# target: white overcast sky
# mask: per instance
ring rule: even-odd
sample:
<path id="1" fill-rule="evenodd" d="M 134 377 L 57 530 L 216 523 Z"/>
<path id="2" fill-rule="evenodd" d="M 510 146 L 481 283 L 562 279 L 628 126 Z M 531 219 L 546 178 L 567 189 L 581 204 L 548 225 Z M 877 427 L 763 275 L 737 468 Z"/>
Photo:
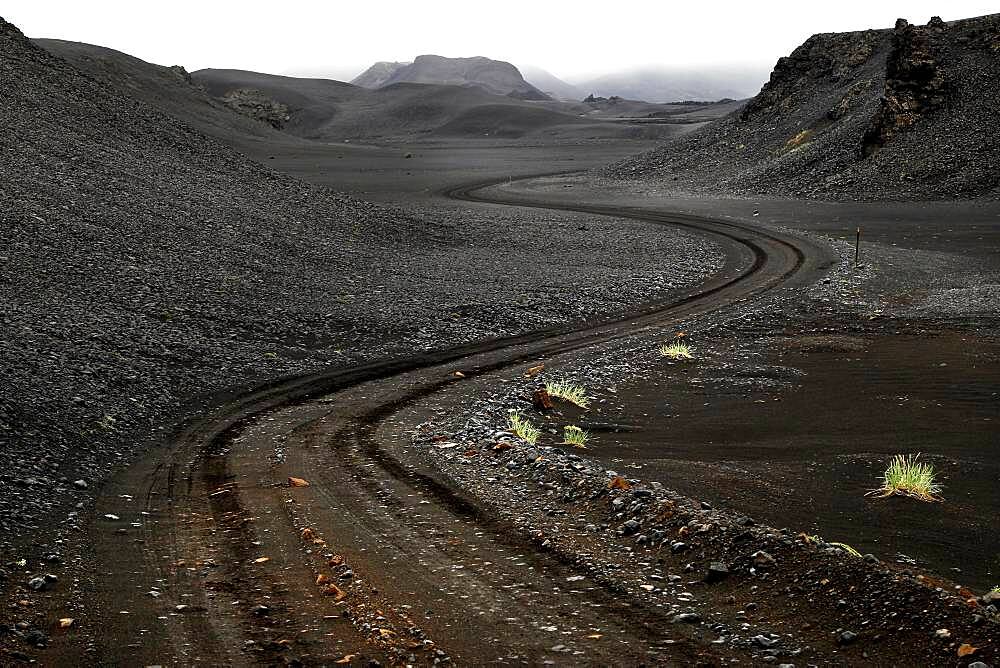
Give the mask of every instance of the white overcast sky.
<path id="1" fill-rule="evenodd" d="M 31 37 L 48 37 L 104 45 L 161 65 L 180 64 L 193 71 L 204 67 L 238 68 L 270 73 L 351 78 L 376 60 L 409 60 L 424 52 L 453 57 L 479 55 L 543 68 L 569 81 L 637 66 L 701 67 L 714 65 L 761 66 L 768 71 L 777 58 L 788 53 L 813 33 L 891 27 L 898 16 L 923 24 L 936 13 L 948 21 L 1000 11 L 997 1 L 841 0 L 830 2 L 793 2 L 688 0 L 684 2 L 635 0 L 630 2 L 541 0 L 448 1 L 406 0 L 294 2 L 259 1 L 165 0 L 160 2 L 83 0 L 5 0 L 0 6 L 0 15 Z"/>

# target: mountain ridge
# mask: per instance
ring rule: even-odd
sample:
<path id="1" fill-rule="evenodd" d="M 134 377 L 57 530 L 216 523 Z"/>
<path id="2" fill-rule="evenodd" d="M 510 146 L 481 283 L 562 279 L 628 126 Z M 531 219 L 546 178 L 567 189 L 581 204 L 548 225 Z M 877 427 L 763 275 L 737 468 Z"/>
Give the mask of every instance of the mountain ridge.
<path id="1" fill-rule="evenodd" d="M 381 61 L 376 63 L 353 81 L 368 88 L 381 88 L 398 83 L 419 83 L 475 87 L 489 93 L 525 100 L 549 100 L 548 96 L 526 81 L 518 69 L 509 62 L 490 59 L 483 56 L 452 58 L 430 54 L 425 54 L 416 57 L 411 63 Z"/>

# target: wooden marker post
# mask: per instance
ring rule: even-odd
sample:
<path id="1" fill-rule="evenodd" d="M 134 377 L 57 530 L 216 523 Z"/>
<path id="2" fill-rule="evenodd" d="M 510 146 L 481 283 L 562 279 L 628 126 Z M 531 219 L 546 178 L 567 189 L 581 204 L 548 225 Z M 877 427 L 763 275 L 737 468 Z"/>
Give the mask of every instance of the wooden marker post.
<path id="1" fill-rule="evenodd" d="M 858 227 L 856 233 L 856 242 L 855 263 L 856 268 L 859 263 L 860 240 L 861 234 L 861 229 L 862 228 Z"/>

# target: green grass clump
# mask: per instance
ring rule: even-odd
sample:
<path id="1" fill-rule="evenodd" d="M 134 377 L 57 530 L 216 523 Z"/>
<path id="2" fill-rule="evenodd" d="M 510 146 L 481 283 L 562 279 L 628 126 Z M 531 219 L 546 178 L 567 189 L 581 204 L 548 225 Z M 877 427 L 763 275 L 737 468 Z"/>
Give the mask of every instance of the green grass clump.
<path id="1" fill-rule="evenodd" d="M 675 360 L 688 359 L 692 359 L 691 349 L 688 344 L 681 340 L 677 340 L 670 343 L 662 345 L 660 349 L 660 354 L 665 357 Z"/>
<path id="2" fill-rule="evenodd" d="M 538 428 L 534 427 L 531 423 L 517 412 L 509 413 L 508 422 L 508 427 L 510 431 L 530 445 L 535 445 L 541 432 Z"/>
<path id="3" fill-rule="evenodd" d="M 569 445 L 581 448 L 586 448 L 586 443 L 589 438 L 589 434 L 578 426 L 572 425 L 568 425 L 564 427 L 564 432 L 563 443 Z"/>
<path id="4" fill-rule="evenodd" d="M 855 557 L 860 558 L 862 557 L 861 553 L 851 546 L 847 544 L 838 542 L 829 542 L 826 544 L 840 548 L 847 552 L 849 554 Z"/>
<path id="5" fill-rule="evenodd" d="M 547 392 L 550 396 L 562 399 L 585 409 L 589 407 L 589 400 L 586 395 L 584 386 L 576 385 L 562 381 L 551 381 L 546 383 L 545 388 Z"/>
<path id="6" fill-rule="evenodd" d="M 840 548 L 852 556 L 859 558 L 862 558 L 861 553 L 851 546 L 845 543 L 825 541 L 820 535 L 808 535 L 803 533 L 798 536 L 807 544 L 823 544 Z"/>
<path id="7" fill-rule="evenodd" d="M 906 496 L 927 502 L 943 500 L 939 495 L 942 487 L 935 482 L 936 474 L 932 465 L 928 463 L 919 461 L 920 453 L 916 455 L 896 455 L 891 461 L 882 478 L 883 482 L 882 486 L 868 493 L 881 498 L 897 495 Z"/>

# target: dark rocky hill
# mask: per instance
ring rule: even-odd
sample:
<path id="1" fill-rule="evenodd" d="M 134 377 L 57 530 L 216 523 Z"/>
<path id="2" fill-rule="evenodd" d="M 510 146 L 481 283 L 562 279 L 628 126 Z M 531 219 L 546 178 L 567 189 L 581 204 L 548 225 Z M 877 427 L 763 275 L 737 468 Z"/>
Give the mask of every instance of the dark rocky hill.
<path id="1" fill-rule="evenodd" d="M 420 55 L 410 64 L 390 63 L 378 63 L 354 81 L 372 88 L 388 86 L 397 83 L 418 83 L 473 87 L 492 94 L 527 100 L 545 100 L 549 97 L 527 82 L 515 66 L 507 62 L 494 60 L 484 57 L 450 58 L 434 55 Z"/>
<path id="2" fill-rule="evenodd" d="M 946 23 L 937 18 L 922 27 L 900 20 L 894 29 L 815 35 L 776 65 L 767 85 L 739 111 L 658 150 L 610 167 L 608 175 L 673 183 L 679 188 L 740 195 L 759 194 L 855 199 L 904 199 L 1000 197 L 1000 73 L 1000 14 Z"/>
<path id="3" fill-rule="evenodd" d="M 131 97 L 138 98 L 175 118 L 207 134 L 222 136 L 235 133 L 245 135 L 273 138 L 277 135 L 272 128 L 281 126 L 279 110 L 272 118 L 258 116 L 264 123 L 249 119 L 246 114 L 237 113 L 221 100 L 215 98 L 193 80 L 188 72 L 181 66 L 164 66 L 153 64 L 115 50 L 94 45 L 54 39 L 34 39 L 33 42 L 51 53 L 64 59 L 99 82 Z"/>
<path id="4" fill-rule="evenodd" d="M 292 134 L 303 137 L 317 137 L 317 130 L 337 114 L 342 106 L 366 95 L 367 91 L 357 86 L 334 80 L 290 77 L 227 69 L 203 69 L 192 73 L 192 79 L 220 101 L 224 101 L 235 109 L 254 116 L 264 113 L 284 116 L 279 127 Z M 246 106 L 240 103 L 246 99 Z"/>

